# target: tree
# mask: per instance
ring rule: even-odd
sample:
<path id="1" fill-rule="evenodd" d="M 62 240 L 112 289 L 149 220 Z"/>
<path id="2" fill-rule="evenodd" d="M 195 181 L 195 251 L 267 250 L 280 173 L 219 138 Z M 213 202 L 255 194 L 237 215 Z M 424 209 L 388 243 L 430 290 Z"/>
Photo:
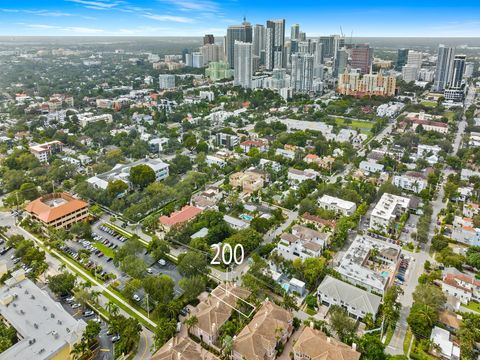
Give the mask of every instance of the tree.
<path id="1" fill-rule="evenodd" d="M 265 234 L 269 229 L 271 225 L 271 224 L 270 220 L 265 218 L 260 217 L 256 217 L 251 221 L 250 225 L 253 229 L 262 234 Z"/>
<path id="2" fill-rule="evenodd" d="M 430 338 L 430 336 L 433 326 L 438 319 L 438 314 L 435 308 L 422 303 L 414 303 L 412 307 L 409 315 L 407 321 L 416 339 Z"/>
<path id="3" fill-rule="evenodd" d="M 70 227 L 70 232 L 74 235 L 81 238 L 91 238 L 91 226 L 88 222 L 84 221 L 81 221 L 74 224 Z"/>
<path id="4" fill-rule="evenodd" d="M 155 173 L 151 167 L 145 164 L 141 164 L 131 168 L 130 171 L 129 181 L 135 186 L 143 189 L 144 188 L 155 181 L 156 177 Z"/>
<path id="5" fill-rule="evenodd" d="M 90 347 L 91 347 L 95 341 L 101 330 L 101 325 L 98 323 L 94 321 L 88 321 L 83 335 L 83 339 L 87 342 L 89 348 Z"/>
<path id="6" fill-rule="evenodd" d="M 177 268 L 182 275 L 189 277 L 200 274 L 205 274 L 208 270 L 208 264 L 207 259 L 205 255 L 197 251 L 188 251 L 185 253 L 183 253 L 178 256 L 178 264 Z"/>
<path id="7" fill-rule="evenodd" d="M 330 325 L 332 329 L 337 335 L 342 342 L 349 343 L 354 336 L 355 330 L 356 325 L 354 320 L 349 317 L 347 311 L 337 305 L 333 305 L 330 309 L 329 314 Z"/>
<path id="8" fill-rule="evenodd" d="M 150 242 L 148 246 L 151 257 L 156 261 L 163 258 L 164 259 L 169 252 L 169 247 L 168 243 L 164 240 L 162 240 L 157 237 L 152 237 L 152 241 Z M 158 223 L 158 214 L 157 216 L 156 223 Z"/>
<path id="9" fill-rule="evenodd" d="M 58 295 L 63 295 L 71 293 L 71 292 L 75 286 L 76 276 L 73 274 L 66 272 L 56 275 L 47 277 L 49 282 L 48 285 L 52 292 Z"/>
<path id="10" fill-rule="evenodd" d="M 135 255 L 128 255 L 121 261 L 120 265 L 120 269 L 126 273 L 130 276 L 135 279 L 143 279 L 146 273 L 147 267 L 143 258 L 140 258 Z"/>
<path id="11" fill-rule="evenodd" d="M 29 200 L 33 200 L 39 197 L 39 193 L 37 187 L 34 183 L 28 182 L 30 183 L 25 183 L 20 186 L 19 192 L 20 196 L 24 201 Z"/>
<path id="12" fill-rule="evenodd" d="M 206 290 L 206 281 L 204 276 L 195 275 L 189 278 L 182 278 L 179 283 L 179 285 L 184 291 L 183 295 L 186 301 L 190 301 L 193 300 L 201 293 Z"/>
<path id="13" fill-rule="evenodd" d="M 232 336 L 228 335 L 227 335 L 223 338 L 222 345 L 223 349 L 225 354 L 231 354 L 231 353 L 233 349 L 233 340 Z"/>
<path id="14" fill-rule="evenodd" d="M 190 329 L 198 324 L 198 318 L 194 315 L 193 315 L 189 317 L 184 321 L 184 323 L 187 327 L 188 331 L 190 331 Z"/>
<path id="15" fill-rule="evenodd" d="M 107 192 L 109 196 L 113 198 L 116 197 L 124 192 L 128 189 L 128 184 L 121 180 L 116 179 L 118 180 L 109 181 L 107 188 Z"/>
<path id="16" fill-rule="evenodd" d="M 428 284 L 428 285 L 417 286 L 413 294 L 413 299 L 415 303 L 427 305 L 431 307 L 436 311 L 441 309 L 446 302 L 446 298 L 441 289 L 436 286 Z"/>
<path id="17" fill-rule="evenodd" d="M 362 359 L 369 360 L 381 360 L 388 359 L 384 352 L 385 346 L 377 335 L 373 334 L 365 334 L 360 340 L 359 344 L 360 350 L 362 354 Z"/>
<path id="18" fill-rule="evenodd" d="M 309 258 L 305 259 L 302 265 L 303 269 L 303 278 L 304 278 L 308 288 L 311 290 L 315 289 L 318 282 L 321 281 L 321 275 L 325 268 L 325 258 Z"/>
<path id="19" fill-rule="evenodd" d="M 175 319 L 160 318 L 157 328 L 155 329 L 154 340 L 155 348 L 159 348 L 165 344 L 169 339 L 175 335 L 176 329 L 176 323 Z"/>
<path id="20" fill-rule="evenodd" d="M 143 287 L 145 291 L 149 295 L 151 299 L 161 303 L 165 304 L 172 300 L 174 296 L 174 287 L 175 283 L 169 276 L 162 274 L 155 276 L 150 276 L 146 277 L 143 281 Z"/>
<path id="21" fill-rule="evenodd" d="M 467 258 L 466 260 L 468 265 L 472 266 L 478 269 L 480 269 L 480 246 L 473 246 L 469 247 L 466 254 Z"/>
<path id="22" fill-rule="evenodd" d="M 461 349 L 462 359 L 471 360 L 476 359 L 474 351 L 475 347 L 475 343 L 480 342 L 480 315 L 473 313 L 462 313 L 463 320 L 461 324 L 458 335 L 460 340 L 460 345 Z"/>
<path id="23" fill-rule="evenodd" d="M 119 329 L 120 338 L 119 342 L 115 346 L 115 358 L 122 354 L 127 354 L 136 350 L 140 339 L 140 334 L 142 331 L 142 327 L 137 319 L 131 317 L 127 318 L 123 316 L 119 316 L 116 320 L 119 324 L 117 325 Z"/>

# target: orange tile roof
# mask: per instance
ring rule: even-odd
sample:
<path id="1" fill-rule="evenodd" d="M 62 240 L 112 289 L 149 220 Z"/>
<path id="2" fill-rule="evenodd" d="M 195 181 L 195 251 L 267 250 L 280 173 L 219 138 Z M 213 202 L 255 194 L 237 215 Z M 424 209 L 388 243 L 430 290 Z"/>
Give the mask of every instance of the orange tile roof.
<path id="1" fill-rule="evenodd" d="M 61 193 L 56 193 L 43 196 L 31 202 L 26 206 L 25 210 L 30 213 L 33 214 L 42 221 L 46 223 L 52 222 L 64 216 L 85 208 L 88 207 L 88 203 L 82 200 L 77 199 L 65 192 Z M 52 206 L 47 203 L 48 200 L 61 199 L 65 200 L 65 202 L 57 206 Z"/>
<path id="2" fill-rule="evenodd" d="M 202 210 L 202 209 L 188 205 L 186 205 L 179 211 L 173 213 L 169 216 L 162 215 L 159 220 L 162 225 L 171 226 L 188 221 L 192 219 L 198 215 Z"/>

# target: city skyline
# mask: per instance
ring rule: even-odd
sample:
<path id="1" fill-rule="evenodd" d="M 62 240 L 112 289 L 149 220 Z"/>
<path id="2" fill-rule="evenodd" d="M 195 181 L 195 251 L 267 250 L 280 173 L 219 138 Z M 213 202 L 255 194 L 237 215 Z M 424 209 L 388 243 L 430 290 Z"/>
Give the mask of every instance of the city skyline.
<path id="1" fill-rule="evenodd" d="M 157 0 L 148 2 L 143 0 L 66 0 L 54 2 L 26 0 L 20 3 L 0 5 L 0 36 L 192 36 L 203 36 L 206 32 L 223 37 L 228 26 L 241 24 L 243 16 L 253 25 L 258 23 L 265 24 L 267 20 L 286 19 L 286 37 L 290 36 L 290 26 L 299 23 L 301 30 L 312 36 L 340 33 L 341 27 L 346 36 L 352 36 L 413 37 L 480 37 L 480 18 L 474 14 L 479 14 L 480 6 L 472 0 L 453 4 L 444 0 L 438 1 L 427 0 L 420 3 L 412 1 L 403 2 L 402 5 L 378 4 L 368 1 L 359 4 L 349 0 L 341 5 L 320 3 L 308 0 L 300 3 L 282 3 L 267 1 L 254 2 L 238 0 L 217 1 L 211 0 Z"/>

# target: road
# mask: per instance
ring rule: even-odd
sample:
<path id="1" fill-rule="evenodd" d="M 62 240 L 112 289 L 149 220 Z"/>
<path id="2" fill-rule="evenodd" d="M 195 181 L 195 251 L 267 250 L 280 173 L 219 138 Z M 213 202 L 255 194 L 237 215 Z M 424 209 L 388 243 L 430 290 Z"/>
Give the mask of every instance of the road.
<path id="1" fill-rule="evenodd" d="M 444 185 L 449 175 L 455 172 L 449 169 L 444 169 L 442 172 L 443 180 L 438 192 L 437 197 L 431 203 L 433 211 L 429 231 L 429 236 L 427 244 L 421 249 L 419 253 L 413 253 L 412 256 L 414 260 L 410 266 L 410 274 L 408 279 L 406 279 L 406 285 L 404 289 L 404 294 L 398 299 L 402 305 L 399 319 L 392 338 L 386 349 L 387 353 L 393 355 L 400 355 L 404 353 L 403 348 L 403 344 L 408 327 L 407 320 L 413 301 L 412 295 L 418 284 L 418 278 L 424 271 L 424 265 L 427 260 L 432 261 L 429 253 L 432 237 L 434 236 L 438 214 L 445 205 L 443 201 L 444 193 Z M 456 154 L 459 150 L 466 126 L 465 116 L 459 123 L 457 132 L 454 140 L 452 153 Z M 475 97 L 475 87 L 470 87 L 466 96 L 464 109 L 466 110 L 473 102 Z"/>

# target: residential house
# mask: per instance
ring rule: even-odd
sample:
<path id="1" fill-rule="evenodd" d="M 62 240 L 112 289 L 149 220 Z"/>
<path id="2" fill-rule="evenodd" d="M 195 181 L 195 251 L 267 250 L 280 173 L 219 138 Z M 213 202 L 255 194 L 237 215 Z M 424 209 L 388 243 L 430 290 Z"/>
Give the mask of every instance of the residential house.
<path id="1" fill-rule="evenodd" d="M 437 326 L 435 326 L 432 331 L 430 339 L 434 346 L 433 353 L 438 357 L 442 359 L 451 360 L 460 360 L 460 348 L 456 345 L 450 340 L 450 332 Z"/>
<path id="2" fill-rule="evenodd" d="M 365 160 L 360 162 L 359 166 L 360 170 L 361 170 L 368 173 L 373 173 L 382 172 L 384 169 L 384 165 L 382 164 L 377 163 L 376 161 L 372 160 L 368 159 L 370 160 Z"/>
<path id="3" fill-rule="evenodd" d="M 318 206 L 323 209 L 330 210 L 343 215 L 348 216 L 352 215 L 356 210 L 356 205 L 354 202 L 348 201 L 328 195 L 324 194 L 318 201 Z"/>
<path id="4" fill-rule="evenodd" d="M 242 172 L 238 172 L 230 175 L 230 184 L 235 188 L 241 187 L 245 193 L 250 194 L 254 192 L 258 191 L 262 189 L 266 180 L 266 174 L 264 171 L 258 170 L 252 168 Z"/>
<path id="5" fill-rule="evenodd" d="M 470 202 L 463 205 L 463 213 L 464 217 L 471 218 L 472 218 L 480 213 L 480 204 L 476 203 L 472 203 Z"/>
<path id="6" fill-rule="evenodd" d="M 219 358 L 203 348 L 200 344 L 195 342 L 189 338 L 185 337 L 175 336 L 166 343 L 156 352 L 152 355 L 151 360 L 219 360 Z"/>
<path id="7" fill-rule="evenodd" d="M 471 179 L 469 178 L 474 176 L 476 177 L 480 177 L 480 171 L 477 171 L 466 168 L 462 168 L 461 170 L 460 179 L 464 181 Z"/>
<path id="8" fill-rule="evenodd" d="M 380 296 L 376 295 L 328 275 L 327 275 L 319 286 L 317 290 L 318 301 L 323 305 L 329 307 L 336 305 L 345 309 L 352 318 L 361 320 L 369 313 L 375 318 L 382 300 Z"/>
<path id="9" fill-rule="evenodd" d="M 214 165 L 215 165 L 221 168 L 225 167 L 227 164 L 228 163 L 224 160 L 218 157 L 210 155 L 207 155 L 205 161 L 206 159 L 206 162 L 209 166 Z"/>
<path id="10" fill-rule="evenodd" d="M 240 147 L 244 153 L 248 153 L 252 148 L 257 148 L 260 152 L 264 152 L 268 149 L 268 145 L 267 141 L 259 139 L 257 140 L 247 140 L 240 143 Z"/>
<path id="11" fill-rule="evenodd" d="M 194 194 L 191 199 L 191 205 L 203 209 L 217 209 L 217 203 L 223 198 L 223 193 L 220 188 L 213 186 L 207 186 L 206 190 L 198 193 Z"/>
<path id="12" fill-rule="evenodd" d="M 473 300 L 480 301 L 480 280 L 478 280 L 474 277 L 466 274 L 454 272 L 445 272 L 442 283 L 442 290 L 445 294 L 453 296 L 459 300 L 463 304 L 467 304 Z"/>
<path id="13" fill-rule="evenodd" d="M 173 227 L 193 220 L 196 216 L 202 212 L 202 209 L 190 205 L 186 205 L 180 210 L 173 213 L 168 216 L 162 215 L 159 219 L 160 225 L 167 231 Z"/>
<path id="14" fill-rule="evenodd" d="M 454 240 L 470 246 L 480 246 L 480 228 L 475 227 L 471 218 L 463 218 L 456 215 L 454 218 L 451 236 Z"/>
<path id="15" fill-rule="evenodd" d="M 265 301 L 248 325 L 246 325 L 234 340 L 232 356 L 233 360 L 241 360 L 245 359 L 254 360 L 274 360 L 277 355 L 277 346 L 280 344 L 285 344 L 293 331 L 293 314 L 270 301 Z"/>
<path id="16" fill-rule="evenodd" d="M 319 229 L 323 229 L 328 228 L 333 231 L 336 227 L 336 221 L 334 220 L 330 220 L 322 219 L 322 218 L 315 215 L 311 215 L 311 214 L 307 212 L 302 215 L 301 220 L 304 223 L 308 224 L 312 224 L 318 228 Z"/>
<path id="17" fill-rule="evenodd" d="M 299 170 L 293 168 L 289 168 L 287 177 L 290 182 L 295 182 L 299 183 L 303 182 L 307 180 L 316 180 L 319 173 L 311 169 Z"/>
<path id="18" fill-rule="evenodd" d="M 242 230 L 247 228 L 250 226 L 248 222 L 228 215 L 224 215 L 223 220 L 231 227 L 236 230 Z"/>
<path id="19" fill-rule="evenodd" d="M 427 188 L 428 182 L 426 176 L 422 173 L 414 171 L 409 171 L 402 175 L 394 175 L 392 183 L 394 185 L 405 190 L 413 192 L 418 194 L 423 190 Z"/>
<path id="20" fill-rule="evenodd" d="M 293 360 L 360 360 L 361 353 L 349 346 L 333 338 L 318 330 L 313 329 L 310 327 L 304 327 L 301 331 L 300 335 L 293 346 Z"/>
<path id="21" fill-rule="evenodd" d="M 292 233 L 284 233 L 280 236 L 280 240 L 276 248 L 279 255 L 289 260 L 294 260 L 298 258 L 304 260 L 311 257 L 319 257 L 327 246 L 330 234 L 317 231 L 301 225 L 294 225 L 292 228 Z"/>
<path id="22" fill-rule="evenodd" d="M 276 150 L 275 148 L 275 155 L 277 156 L 281 156 L 288 159 L 293 160 L 295 159 L 295 151 L 286 149 L 277 148 Z"/>

